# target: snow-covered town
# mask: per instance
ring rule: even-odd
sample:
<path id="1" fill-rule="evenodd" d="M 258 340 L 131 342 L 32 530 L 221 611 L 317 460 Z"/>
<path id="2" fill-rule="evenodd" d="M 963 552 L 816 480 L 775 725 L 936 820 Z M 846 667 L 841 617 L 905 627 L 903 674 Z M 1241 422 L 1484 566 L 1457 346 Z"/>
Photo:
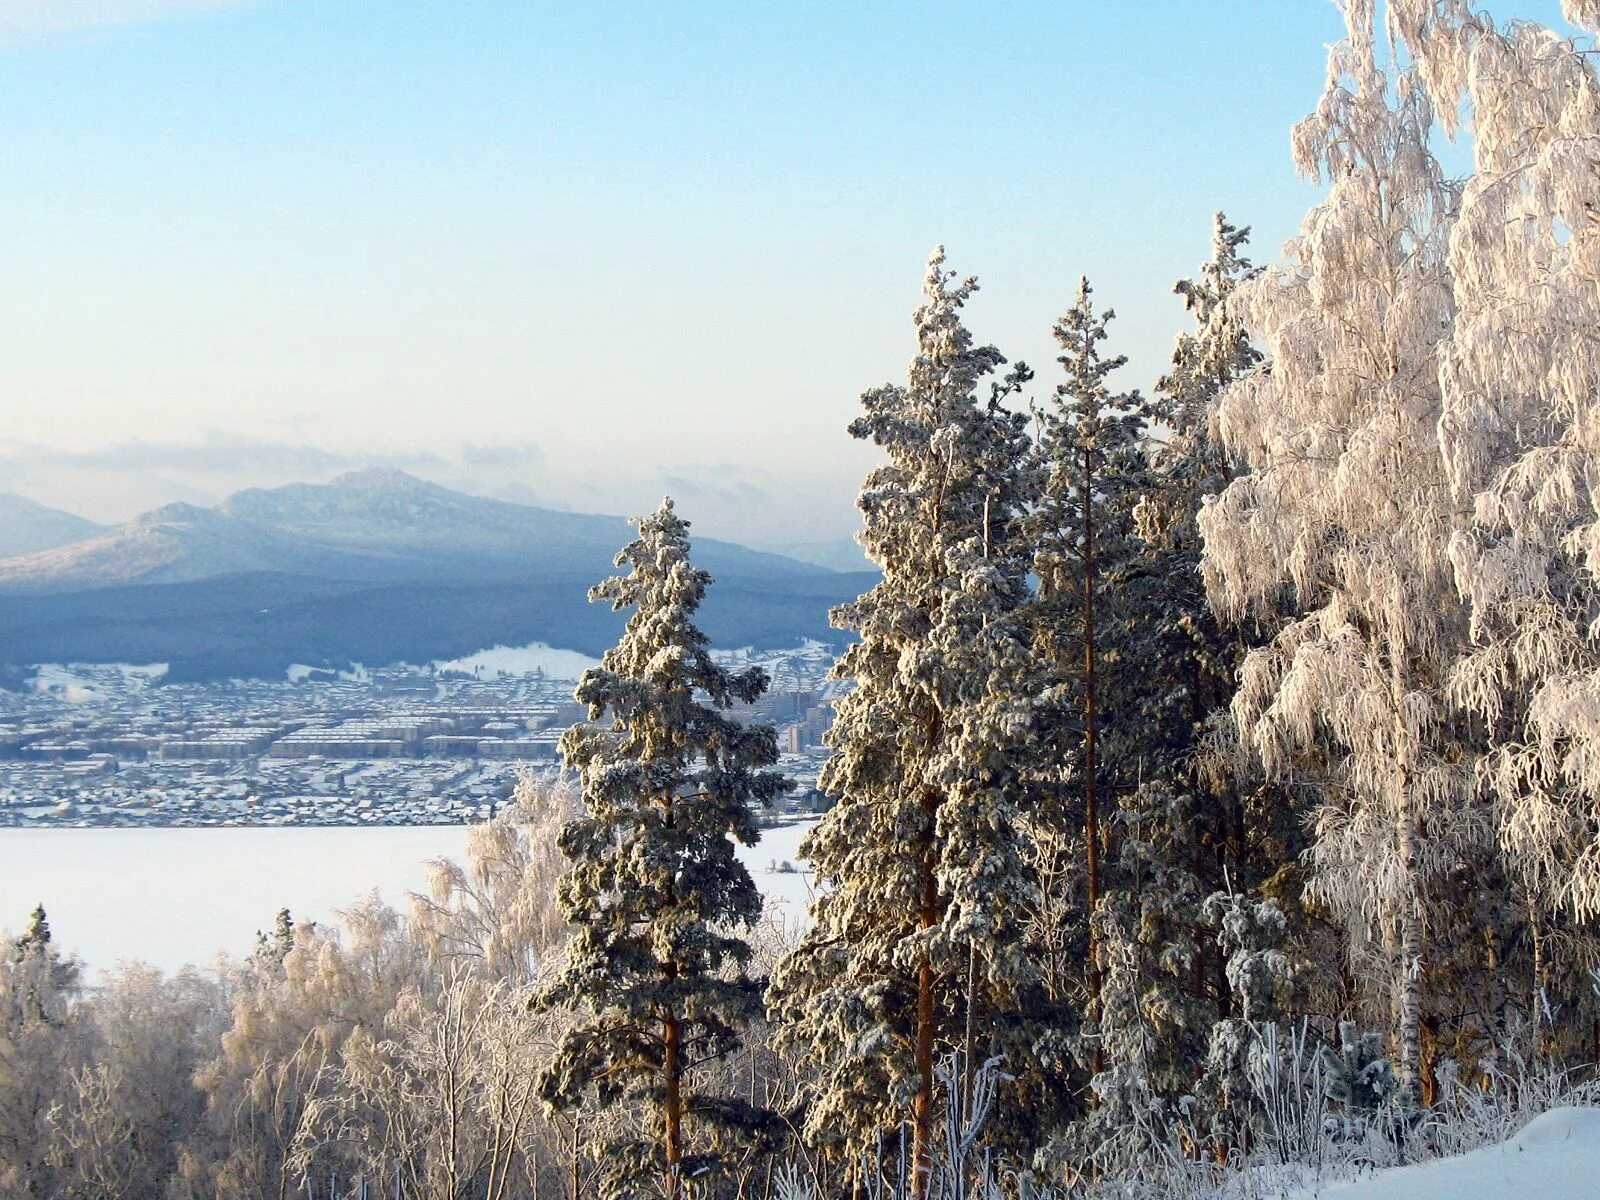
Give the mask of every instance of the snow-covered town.
<path id="1" fill-rule="evenodd" d="M 424 668 L 397 666 L 344 672 L 293 670 L 281 681 L 237 680 L 208 684 L 164 684 L 162 668 L 85 664 L 40 667 L 13 691 L 0 690 L 0 827 L 96 827 L 450 824 L 489 820 L 512 795 L 521 771 L 559 772 L 558 742 L 567 727 L 588 715 L 573 699 L 574 679 L 551 677 L 545 667 L 576 673 L 592 662 L 578 655 L 501 648 Z M 758 701 L 735 710 L 740 720 L 773 723 L 779 734 L 780 767 L 795 784 L 764 816 L 773 820 L 820 810 L 824 803 L 815 785 L 827 752 L 820 744 L 839 688 L 825 677 L 834 657 L 826 648 L 809 644 L 787 652 L 720 654 L 728 664 L 759 663 L 775 683 Z"/>

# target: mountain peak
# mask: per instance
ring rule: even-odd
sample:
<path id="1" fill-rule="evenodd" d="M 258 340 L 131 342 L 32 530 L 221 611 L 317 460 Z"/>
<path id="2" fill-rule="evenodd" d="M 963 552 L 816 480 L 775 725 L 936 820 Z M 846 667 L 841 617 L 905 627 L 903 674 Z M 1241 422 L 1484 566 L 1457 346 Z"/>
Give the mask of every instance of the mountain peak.
<path id="1" fill-rule="evenodd" d="M 444 490 L 396 467 L 370 466 L 345 472 L 334 478 L 328 486 L 348 491 L 430 492 Z"/>
<path id="2" fill-rule="evenodd" d="M 216 523 L 220 518 L 214 510 L 182 501 L 175 501 L 143 513 L 133 519 L 128 525 L 140 527 L 185 524 Z"/>
<path id="3" fill-rule="evenodd" d="M 82 517 L 45 506 L 23 496 L 8 492 L 0 492 L 0 559 L 53 549 L 90 538 L 103 531 L 102 527 Z"/>
<path id="4" fill-rule="evenodd" d="M 341 522 L 378 520 L 386 524 L 401 526 L 424 520 L 427 515 L 456 509 L 469 498 L 391 467 L 372 467 L 348 472 L 324 484 L 297 483 L 271 488 L 249 488 L 236 493 L 223 502 L 220 511 L 227 515 L 281 527 L 329 532 L 353 532 L 337 528 Z"/>

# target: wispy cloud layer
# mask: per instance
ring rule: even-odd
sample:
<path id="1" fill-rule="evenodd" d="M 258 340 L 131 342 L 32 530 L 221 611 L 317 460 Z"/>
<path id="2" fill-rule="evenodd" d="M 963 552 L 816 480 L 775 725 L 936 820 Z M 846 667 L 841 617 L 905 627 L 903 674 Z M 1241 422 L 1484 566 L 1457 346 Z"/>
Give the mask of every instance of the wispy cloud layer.
<path id="1" fill-rule="evenodd" d="M 283 475 L 309 478 L 358 466 L 384 465 L 405 468 L 433 467 L 446 461 L 438 454 L 424 450 L 406 453 L 360 455 L 327 450 L 313 445 L 248 437 L 207 429 L 192 441 L 157 441 L 133 440 L 105 447 L 83 449 L 41 446 L 0 440 L 0 467 L 33 471 L 51 467 L 120 471 L 173 471 L 204 474 Z"/>
<path id="2" fill-rule="evenodd" d="M 625 454 L 592 456 L 556 441 L 545 445 L 531 440 L 441 440 L 434 444 L 319 445 L 299 433 L 296 422 L 288 421 L 286 436 L 209 427 L 181 440 L 147 437 L 95 444 L 49 444 L 0 435 L 0 492 L 11 491 L 107 525 L 177 500 L 209 507 L 242 488 L 325 482 L 349 470 L 378 466 L 397 468 L 462 492 L 546 508 L 625 515 L 651 511 L 664 491 L 674 496 L 699 534 L 753 544 L 810 541 L 849 529 L 849 522 L 819 521 L 830 497 L 849 494 L 849 483 L 802 473 L 786 474 L 755 464 L 713 459 L 681 461 L 668 470 L 658 460 Z"/>
<path id="3" fill-rule="evenodd" d="M 728 507 L 766 504 L 771 498 L 766 490 L 744 479 L 721 477 L 715 480 L 708 480 L 687 475 L 667 473 L 661 476 L 669 494 L 678 499 L 700 500 Z"/>
<path id="4" fill-rule="evenodd" d="M 0 43 L 23 41 L 76 30 L 143 23 L 250 6 L 263 0 L 3 0 L 0 4 Z"/>

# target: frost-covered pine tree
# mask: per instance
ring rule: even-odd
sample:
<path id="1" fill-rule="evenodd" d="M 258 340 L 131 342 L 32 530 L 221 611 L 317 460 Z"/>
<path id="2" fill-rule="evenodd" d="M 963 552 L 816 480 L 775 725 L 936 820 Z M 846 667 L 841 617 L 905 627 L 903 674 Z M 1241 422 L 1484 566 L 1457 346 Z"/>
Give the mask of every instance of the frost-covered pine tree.
<path id="1" fill-rule="evenodd" d="M 1216 405 L 1222 389 L 1255 369 L 1263 361 L 1231 300 L 1239 286 L 1259 273 L 1243 253 L 1251 230 L 1232 225 L 1221 211 L 1214 216 L 1211 259 L 1201 265 L 1197 278 L 1181 280 L 1174 287 L 1194 321 L 1194 328 L 1178 335 L 1167 374 L 1161 378 L 1145 412 L 1153 425 L 1149 492 L 1140 501 L 1137 514 L 1139 534 L 1149 543 L 1174 555 L 1171 574 L 1198 579 L 1201 547 L 1196 521 L 1205 497 L 1219 494 L 1234 475 L 1234 465 L 1215 430 Z M 1204 596 L 1198 592 L 1182 607 L 1191 613 L 1204 607 Z"/>
<path id="2" fill-rule="evenodd" d="M 633 610 L 621 639 L 579 682 L 574 696 L 589 707 L 590 721 L 571 727 L 560 744 L 566 764 L 581 774 L 583 815 L 565 825 L 559 841 L 572 866 L 557 889 L 562 912 L 574 928 L 565 960 L 542 1002 L 572 1005 L 580 1012 L 539 1083 L 543 1098 L 557 1109 L 639 1103 L 650 1116 L 647 1127 L 606 1150 L 606 1171 L 610 1195 L 638 1195 L 645 1179 L 660 1180 L 661 1194 L 676 1200 L 687 1177 L 721 1166 L 710 1139 L 753 1136 L 771 1118 L 734 1097 L 704 1094 L 696 1089 L 696 1070 L 737 1050 L 744 1027 L 762 1013 L 759 983 L 747 976 L 751 950 L 741 933 L 760 918 L 761 898 L 734 846 L 758 841 L 755 811 L 788 788 L 788 781 L 770 768 L 777 760 L 776 734 L 769 724 L 741 725 L 726 711 L 736 702 L 754 702 L 769 682 L 760 667 L 731 673 L 714 662 L 694 618 L 711 579 L 691 564 L 687 526 L 667 499 L 656 513 L 638 522 L 639 534 L 617 557 L 628 573 L 595 586 L 590 598 Z"/>
<path id="3" fill-rule="evenodd" d="M 887 460 L 868 475 L 858 501 L 865 525 L 860 540 L 884 574 L 881 584 L 832 615 L 835 624 L 860 633 L 834 670 L 856 687 L 837 704 L 822 788 L 837 799 L 801 848 L 820 880 L 810 930 L 775 974 L 769 995 L 783 1044 L 798 1053 L 813 1081 L 803 1114 L 808 1137 L 850 1159 L 897 1143 L 904 1124 L 911 1126 L 912 1188 L 924 1195 L 935 1134 L 936 1062 L 948 1051 L 965 1050 L 968 1064 L 1004 1053 L 1013 1096 L 1031 1087 L 1030 1103 L 999 1103 L 1021 1145 L 1060 1072 L 1020 925 L 1033 887 L 1023 835 L 1024 768 L 1033 715 L 1030 646 L 1024 622 L 1028 565 L 1016 522 L 1024 501 L 1025 419 L 1000 403 L 1027 375 L 1021 366 L 985 396 L 984 383 L 1005 361 L 993 346 L 976 346 L 960 317 L 976 281 L 957 282 L 939 249 L 928 263 L 924 302 L 914 315 L 919 345 L 905 384 L 868 390 L 849 432 L 882 448 Z"/>
<path id="4" fill-rule="evenodd" d="M 1176 284 L 1196 325 L 1178 337 L 1169 371 L 1144 409 L 1152 422 L 1149 461 L 1135 515 L 1139 535 L 1120 600 L 1129 613 L 1130 695 L 1123 705 L 1132 736 L 1125 736 L 1119 865 L 1107 954 L 1121 969 L 1116 1019 L 1108 1006 L 1101 1028 L 1107 1072 L 1096 1087 L 1103 1101 L 1095 1120 L 1135 1128 L 1115 1111 L 1133 1105 L 1146 1114 L 1139 1127 L 1159 1131 L 1163 1118 L 1173 1119 L 1203 1071 L 1211 1027 L 1233 1010 L 1223 955 L 1202 909 L 1207 897 L 1222 890 L 1254 889 L 1280 864 L 1262 860 L 1268 839 L 1253 787 L 1219 768 L 1218 742 L 1227 742 L 1226 715 L 1244 648 L 1239 631 L 1221 626 L 1204 596 L 1196 520 L 1205 498 L 1221 492 L 1234 470 L 1211 427 L 1221 389 L 1255 368 L 1261 359 L 1229 302 L 1237 287 L 1256 272 L 1240 252 L 1249 234 L 1216 215 L 1212 256 L 1196 277 Z"/>
<path id="5" fill-rule="evenodd" d="M 1440 428 L 1451 484 L 1476 517 L 1451 548 L 1459 585 L 1471 604 L 1473 645 L 1453 679 L 1457 696 L 1481 716 L 1494 739 L 1481 778 L 1497 805 L 1501 840 L 1530 892 L 1584 924 L 1600 915 L 1600 599 L 1593 582 L 1600 565 L 1600 506 L 1593 483 L 1600 471 L 1600 85 L 1592 53 L 1532 21 L 1497 28 L 1492 19 L 1455 0 L 1394 0 L 1392 16 L 1444 116 L 1453 121 L 1465 101 L 1475 170 L 1463 190 L 1448 259 L 1458 309 L 1442 365 L 1445 410 Z M 1600 32 L 1600 5 L 1565 0 L 1567 19 Z"/>
<path id="6" fill-rule="evenodd" d="M 1090 1074 L 1098 1074 L 1104 1059 L 1100 1037 L 1100 985 L 1104 972 L 1097 911 L 1105 894 L 1108 837 L 1120 790 L 1132 782 L 1130 751 L 1141 735 L 1128 719 L 1135 690 L 1132 672 L 1148 667 L 1133 645 L 1143 614 L 1136 564 L 1141 546 L 1133 525 L 1138 498 L 1147 490 L 1142 400 L 1137 393 L 1114 393 L 1108 379 L 1127 359 L 1101 355 L 1113 311 L 1096 311 L 1087 279 L 1081 279 L 1074 303 L 1054 327 L 1065 377 L 1037 414 L 1040 489 L 1027 524 L 1037 589 L 1030 613 L 1036 654 L 1048 673 L 1049 686 L 1041 701 L 1041 731 L 1036 743 L 1037 784 L 1043 797 L 1037 820 L 1069 834 L 1066 841 L 1039 839 L 1047 854 L 1081 853 L 1081 862 L 1068 877 L 1082 880 L 1076 920 L 1082 945 L 1080 1020 Z M 1040 869 L 1059 878 L 1058 864 L 1046 862 Z"/>
<path id="7" fill-rule="evenodd" d="M 1367 966 L 1389 982 L 1392 1027 L 1402 1091 L 1411 1104 L 1420 1100 L 1430 912 L 1446 900 L 1438 886 L 1475 835 L 1465 804 L 1465 755 L 1444 689 L 1466 631 L 1447 552 L 1463 516 L 1453 501 L 1436 431 L 1442 410 L 1437 363 L 1454 314 L 1444 255 L 1456 198 L 1428 148 L 1433 112 L 1412 71 L 1386 71 L 1379 61 L 1372 0 L 1351 0 L 1345 7 L 1349 38 L 1331 50 L 1328 87 L 1314 114 L 1297 126 L 1292 140 L 1298 167 L 1331 187 L 1286 249 L 1287 261 L 1239 289 L 1240 313 L 1272 357 L 1271 370 L 1254 373 L 1224 391 L 1217 416 L 1221 437 L 1247 468 L 1200 516 L 1206 581 L 1214 603 L 1230 618 L 1272 611 L 1288 598 L 1295 617 L 1245 660 L 1232 713 L 1269 775 L 1298 778 L 1318 791 L 1312 887 L 1346 925 Z"/>
<path id="8" fill-rule="evenodd" d="M 82 1059 L 81 966 L 75 958 L 60 954 L 42 905 L 32 911 L 26 931 L 14 940 L 0 941 L 0 1195 L 26 1197 L 58 1195 L 63 1182 L 50 1160 L 55 1102 L 70 1088 L 73 1068 Z"/>

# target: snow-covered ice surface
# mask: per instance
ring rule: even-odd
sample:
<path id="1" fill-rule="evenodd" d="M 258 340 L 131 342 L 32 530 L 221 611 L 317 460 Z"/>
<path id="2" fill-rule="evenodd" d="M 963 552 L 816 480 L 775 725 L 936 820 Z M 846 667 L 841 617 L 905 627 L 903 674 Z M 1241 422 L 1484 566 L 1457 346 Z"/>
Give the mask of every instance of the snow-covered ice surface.
<path id="1" fill-rule="evenodd" d="M 523 647 L 496 646 L 459 659 L 433 663 L 435 669 L 456 671 L 484 676 L 523 675 L 541 672 L 548 678 L 577 681 L 586 670 L 599 665 L 599 661 L 574 651 L 556 648 L 539 641 Z"/>
<path id="2" fill-rule="evenodd" d="M 375 888 L 385 902 L 405 910 L 408 892 L 425 890 L 429 858 L 464 856 L 468 827 L 452 825 L 411 827 L 251 827 L 119 829 L 8 829 L 0 832 L 0 930 L 20 931 L 34 905 L 43 902 L 60 945 L 81 955 L 93 975 L 122 958 L 143 959 L 170 973 L 184 964 L 209 965 L 219 950 L 242 956 L 253 947 L 255 931 L 269 927 L 278 909 L 287 905 L 298 919 L 329 920 Z M 737 848 L 760 891 L 774 903 L 781 921 L 803 921 L 809 891 L 807 874 L 770 871 L 772 863 L 795 862 L 798 844 L 810 822 L 766 829 L 758 846 Z"/>
<path id="3" fill-rule="evenodd" d="M 798 857 L 798 848 L 801 840 L 816 822 L 813 818 L 784 824 L 762 830 L 760 842 L 754 847 L 738 847 L 737 852 L 767 903 L 769 914 L 786 923 L 803 922 L 812 894 L 812 877 L 809 864 Z"/>
<path id="4" fill-rule="evenodd" d="M 329 920 L 375 888 L 388 903 L 405 908 L 407 891 L 426 888 L 426 860 L 438 856 L 461 857 L 466 847 L 467 826 L 412 827 L 176 828 L 6 829 L 0 836 L 0 926 L 19 931 L 35 903 L 45 904 L 55 937 L 64 948 L 82 955 L 92 975 L 122 959 L 141 959 L 169 972 L 187 963 L 206 967 L 220 950 L 243 956 L 253 948 L 256 930 L 269 928 L 279 907 L 289 907 L 297 919 Z"/>
<path id="5" fill-rule="evenodd" d="M 1286 1200 L 1597 1200 L 1600 1196 L 1600 1108 L 1558 1108 L 1538 1116 L 1508 1141 L 1451 1158 L 1379 1171 L 1366 1178 L 1291 1191 Z"/>

